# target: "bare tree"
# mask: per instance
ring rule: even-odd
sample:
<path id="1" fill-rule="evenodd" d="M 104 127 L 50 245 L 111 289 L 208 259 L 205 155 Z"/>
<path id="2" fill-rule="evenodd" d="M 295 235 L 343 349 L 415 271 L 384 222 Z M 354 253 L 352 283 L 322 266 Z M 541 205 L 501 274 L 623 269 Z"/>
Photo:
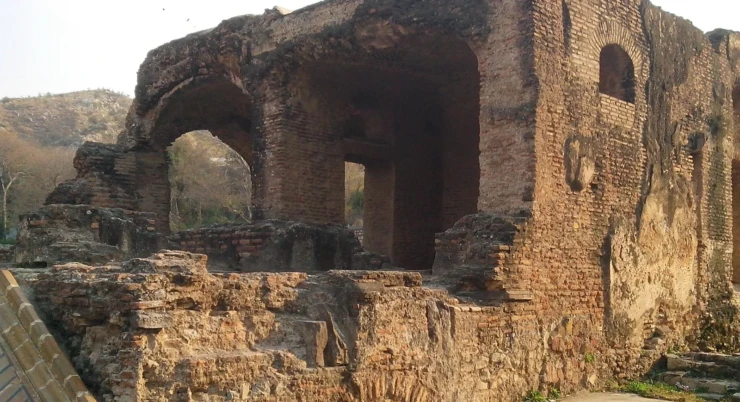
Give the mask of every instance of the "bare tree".
<path id="1" fill-rule="evenodd" d="M 7 231 L 7 224 L 9 212 L 8 205 L 8 200 L 10 191 L 18 181 L 20 177 L 24 174 L 23 167 L 26 161 L 30 156 L 30 151 L 23 140 L 19 139 L 15 134 L 4 130 L 0 130 L 0 186 L 2 189 L 2 212 L 3 216 L 2 233 L 2 237 L 5 238 Z"/>
<path id="2" fill-rule="evenodd" d="M 7 206 L 8 194 L 13 185 L 24 172 L 12 172 L 6 173 L 7 169 L 6 164 L 6 159 L 4 159 L 0 164 L 0 183 L 2 187 L 2 211 L 3 217 L 2 238 L 5 238 L 8 230 L 7 222 L 8 210 Z"/>
<path id="3" fill-rule="evenodd" d="M 47 194 L 55 188 L 61 181 L 74 177 L 75 172 L 72 163 L 74 149 L 59 147 L 44 147 L 33 141 L 22 139 L 16 133 L 0 128 L 0 190 L 2 190 L 2 238 L 6 235 L 8 228 L 8 218 L 41 207 Z"/>

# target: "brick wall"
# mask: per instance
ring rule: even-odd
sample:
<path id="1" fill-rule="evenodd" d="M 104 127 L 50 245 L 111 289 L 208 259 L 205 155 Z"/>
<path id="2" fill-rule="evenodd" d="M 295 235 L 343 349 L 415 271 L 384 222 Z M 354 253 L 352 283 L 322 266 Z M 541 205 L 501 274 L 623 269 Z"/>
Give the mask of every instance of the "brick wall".
<path id="1" fill-rule="evenodd" d="M 533 31 L 531 6 L 519 0 L 503 0 L 495 3 L 495 13 L 487 23 L 496 28 L 493 34 L 476 41 L 471 41 L 471 45 L 478 58 L 480 81 L 480 196 L 477 210 L 493 214 L 509 215 L 531 210 L 533 198 L 535 161 L 534 134 L 534 123 L 535 111 L 533 107 L 537 92 L 537 81 L 533 71 L 532 51 Z"/>
<path id="2" fill-rule="evenodd" d="M 87 142 L 78 149 L 74 161 L 74 166 L 78 173 L 76 179 L 63 183 L 47 197 L 46 204 L 86 204 L 110 208 L 135 209 L 136 205 L 135 196 L 130 177 L 134 166 L 127 166 L 120 160 L 123 154 L 122 149 L 114 145 Z"/>
<path id="3" fill-rule="evenodd" d="M 354 259 L 354 254 L 360 251 L 360 244 L 352 231 L 339 226 L 314 225 L 295 222 L 270 220 L 235 226 L 211 227 L 182 231 L 170 236 L 170 241 L 181 250 L 208 255 L 211 261 L 209 268 L 213 270 L 252 272 L 262 271 L 271 272 L 291 271 L 302 272 L 314 272 L 335 269 L 360 269 L 366 266 L 362 261 Z"/>
<path id="4" fill-rule="evenodd" d="M 566 1 L 562 2 L 536 2 L 534 17 L 536 28 L 535 61 L 540 87 L 537 111 L 536 153 L 538 157 L 535 192 L 536 204 L 529 233 L 532 249 L 527 255 L 533 261 L 532 285 L 544 319 L 561 320 L 563 314 L 587 314 L 606 323 L 604 344 L 627 351 L 614 361 L 618 371 L 629 371 L 641 348 L 668 340 L 651 338 L 670 327 L 680 337 L 692 337 L 700 318 L 692 307 L 707 294 L 714 271 L 727 270 L 723 261 L 712 267 L 707 253 L 726 262 L 730 200 L 725 136 L 709 135 L 712 116 L 718 113 L 712 88 L 725 78 L 726 64 L 698 31 L 653 8 L 642 8 L 639 2 Z M 600 51 L 609 44 L 618 44 L 630 57 L 635 69 L 635 104 L 599 92 Z M 690 153 L 689 138 L 703 132 L 710 143 L 705 145 L 701 164 Z M 583 189 L 571 182 L 571 171 L 591 170 Z M 650 36 L 658 24 L 673 27 L 675 38 Z M 660 59 L 662 54 L 674 54 L 686 64 L 671 65 Z M 671 302 L 660 302 L 659 294 L 666 294 Z M 635 266 L 621 258 L 635 258 Z M 632 256 L 622 254 L 630 247 Z M 703 172 L 693 172 L 697 165 Z"/>
<path id="5" fill-rule="evenodd" d="M 732 229 L 733 241 L 733 258 L 732 263 L 733 271 L 733 277 L 732 279 L 734 283 L 740 283 L 740 161 L 732 160 L 732 217 L 733 225 Z"/>

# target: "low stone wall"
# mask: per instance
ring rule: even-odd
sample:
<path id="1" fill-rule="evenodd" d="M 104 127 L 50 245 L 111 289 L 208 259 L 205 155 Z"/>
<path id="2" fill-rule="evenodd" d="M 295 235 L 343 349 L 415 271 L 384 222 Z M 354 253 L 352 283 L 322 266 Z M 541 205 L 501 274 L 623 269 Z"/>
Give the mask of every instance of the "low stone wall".
<path id="1" fill-rule="evenodd" d="M 247 272 L 319 272 L 334 269 L 344 270 L 353 269 L 380 269 L 389 259 L 379 256 L 371 257 L 361 253 L 361 245 L 351 230 L 339 226 L 325 225 L 313 225 L 301 223 L 269 220 L 244 225 L 212 227 L 183 231 L 170 236 L 170 241 L 180 250 L 209 255 L 211 266 Z"/>
<path id="2" fill-rule="evenodd" d="M 166 246 L 166 239 L 155 231 L 155 214 L 117 209 L 94 207 L 83 205 L 47 205 L 36 211 L 21 216 L 19 231 L 15 252 L 15 262 L 22 265 L 35 266 L 45 266 L 63 262 L 80 262 L 94 264 L 100 264 L 148 255 Z"/>
<path id="3" fill-rule="evenodd" d="M 58 266 L 30 281 L 36 303 L 48 325 L 60 334 L 80 375 L 100 400 L 317 401 L 479 402 L 483 401 L 518 402 L 529 390 L 556 388 L 565 393 L 584 388 L 596 388 L 613 375 L 616 361 L 623 359 L 603 341 L 601 325 L 586 316 L 571 316 L 546 325 L 538 321 L 536 304 L 529 302 L 508 302 L 486 307 L 453 296 L 433 283 L 423 287 L 419 272 L 334 271 L 313 275 L 302 273 L 208 273 L 206 257 L 183 252 L 164 252 L 145 259 L 136 259 L 120 265 L 98 268 L 77 264 Z M 645 354 L 643 361 L 631 362 L 630 374 L 643 374 L 659 355 Z"/>

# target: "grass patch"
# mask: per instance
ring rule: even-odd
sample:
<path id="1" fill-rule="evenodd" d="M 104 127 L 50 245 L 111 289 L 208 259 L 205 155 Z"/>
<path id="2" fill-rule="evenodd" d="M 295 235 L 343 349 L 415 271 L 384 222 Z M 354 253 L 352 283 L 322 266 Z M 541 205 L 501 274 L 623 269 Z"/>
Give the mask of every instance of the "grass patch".
<path id="1" fill-rule="evenodd" d="M 536 390 L 531 390 L 524 399 L 523 402 L 548 402 L 548 400 L 540 391 Z"/>
<path id="2" fill-rule="evenodd" d="M 613 390 L 621 392 L 637 394 L 643 397 L 678 402 L 703 402 L 707 400 L 700 397 L 693 393 L 679 390 L 672 386 L 666 384 L 641 381 L 632 381 L 627 383 L 615 386 Z"/>
<path id="3" fill-rule="evenodd" d="M 15 239 L 7 238 L 5 239 L 0 239 L 0 245 L 14 245 L 16 244 L 16 240 Z"/>
<path id="4" fill-rule="evenodd" d="M 547 393 L 547 396 L 543 395 L 540 391 L 536 390 L 532 390 L 524 397 L 523 402 L 548 402 L 561 399 L 561 393 L 559 389 L 555 388 L 550 388 Z"/>

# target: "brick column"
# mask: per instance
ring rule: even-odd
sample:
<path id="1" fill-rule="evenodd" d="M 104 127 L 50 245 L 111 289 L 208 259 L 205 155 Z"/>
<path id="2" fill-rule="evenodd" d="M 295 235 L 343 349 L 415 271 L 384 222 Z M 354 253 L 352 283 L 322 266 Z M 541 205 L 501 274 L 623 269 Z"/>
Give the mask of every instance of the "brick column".
<path id="1" fill-rule="evenodd" d="M 327 128 L 326 119 L 322 119 L 322 113 L 316 110 L 308 110 L 301 101 L 289 93 L 288 88 L 269 88 L 263 108 L 263 123 L 260 128 L 265 142 L 261 173 L 256 178 L 257 188 L 256 201 L 265 218 L 300 221 L 310 223 L 325 223 L 342 224 L 344 219 L 344 162 L 340 139 L 336 133 Z"/>
<path id="2" fill-rule="evenodd" d="M 170 202 L 170 185 L 168 175 L 169 166 L 166 151 L 152 151 L 147 150 L 131 152 L 130 157 L 135 160 L 134 185 L 136 189 L 135 193 L 139 211 L 150 212 L 155 213 L 157 217 L 157 231 L 164 234 L 170 234 L 169 222 Z"/>

